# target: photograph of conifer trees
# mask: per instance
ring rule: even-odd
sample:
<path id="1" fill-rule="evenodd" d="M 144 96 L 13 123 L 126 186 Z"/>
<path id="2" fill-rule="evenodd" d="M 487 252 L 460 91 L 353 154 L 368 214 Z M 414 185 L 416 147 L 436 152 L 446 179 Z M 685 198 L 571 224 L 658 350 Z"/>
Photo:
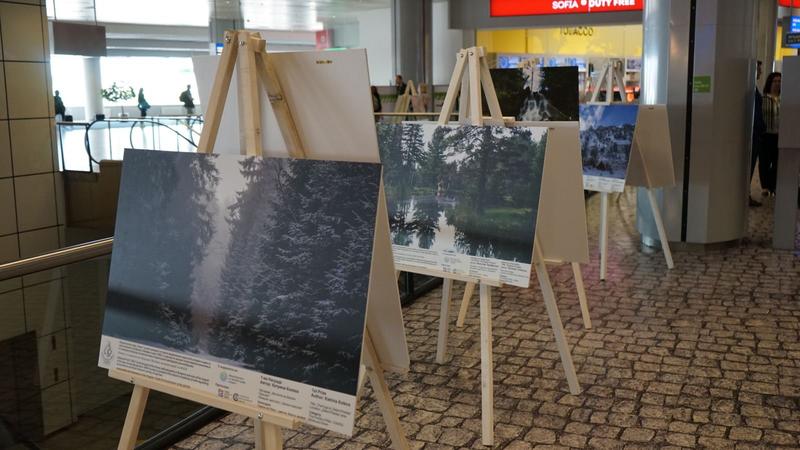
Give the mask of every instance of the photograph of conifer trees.
<path id="1" fill-rule="evenodd" d="M 489 69 L 503 115 L 514 117 L 520 121 L 577 121 L 579 117 L 578 67 L 556 67 Z M 488 114 L 488 105 L 484 97 L 483 111 Z"/>
<path id="2" fill-rule="evenodd" d="M 460 254 L 527 263 L 531 261 L 547 135 L 547 128 L 436 125 L 432 123 L 407 122 L 400 124 L 382 124 L 378 126 L 379 147 L 384 168 L 384 183 L 390 217 L 391 238 L 394 245 L 424 249 L 454 251 Z"/>
<path id="3" fill-rule="evenodd" d="M 625 180 L 632 145 L 638 110 L 638 105 L 580 105 L 580 135 L 584 176 L 585 175 Z"/>
<path id="4" fill-rule="evenodd" d="M 127 150 L 124 159 L 103 335 L 171 350 L 351 395 L 356 393 L 365 318 L 381 167 L 375 164 Z"/>

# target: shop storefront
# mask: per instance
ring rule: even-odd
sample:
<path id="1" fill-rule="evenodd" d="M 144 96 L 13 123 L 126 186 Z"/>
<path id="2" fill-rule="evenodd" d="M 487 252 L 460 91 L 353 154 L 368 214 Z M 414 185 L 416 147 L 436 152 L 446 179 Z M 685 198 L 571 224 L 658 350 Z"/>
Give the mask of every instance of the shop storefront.
<path id="1" fill-rule="evenodd" d="M 800 54 L 800 0 L 779 0 L 779 4 L 776 36 L 775 43 L 775 66 L 776 70 L 780 70 L 783 58 L 789 56 L 794 56 Z"/>
<path id="2" fill-rule="evenodd" d="M 508 0 L 491 0 L 488 10 L 479 8 L 471 14 L 466 11 L 455 11 L 453 24 L 460 23 L 466 27 L 474 26 L 477 45 L 485 47 L 489 55 L 490 65 L 499 68 L 513 68 L 532 63 L 538 66 L 577 66 L 579 70 L 579 88 L 583 99 L 588 98 L 592 89 L 592 78 L 611 60 L 617 60 L 622 64 L 625 80 L 626 100 L 632 101 L 638 98 L 641 78 L 643 31 L 641 19 L 643 0 L 608 1 L 604 0 L 584 1 L 535 1 L 523 2 Z M 451 10 L 460 8 L 451 4 Z"/>

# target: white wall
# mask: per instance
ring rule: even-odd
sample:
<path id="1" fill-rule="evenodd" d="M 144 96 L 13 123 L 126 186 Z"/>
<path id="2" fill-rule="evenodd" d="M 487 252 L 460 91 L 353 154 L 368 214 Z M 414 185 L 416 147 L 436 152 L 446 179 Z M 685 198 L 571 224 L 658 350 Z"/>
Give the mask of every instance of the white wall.
<path id="1" fill-rule="evenodd" d="M 463 36 L 463 30 L 449 30 L 449 13 L 448 2 L 433 2 L 432 9 L 432 39 L 433 83 L 437 85 L 441 84 L 448 85 L 455 64 L 457 52 L 462 48 Z"/>
<path id="2" fill-rule="evenodd" d="M 359 47 L 366 48 L 371 84 L 376 85 L 383 85 L 394 84 L 392 37 L 392 20 L 390 7 L 373 10 L 358 12 L 351 15 L 358 21 L 359 39 Z"/>

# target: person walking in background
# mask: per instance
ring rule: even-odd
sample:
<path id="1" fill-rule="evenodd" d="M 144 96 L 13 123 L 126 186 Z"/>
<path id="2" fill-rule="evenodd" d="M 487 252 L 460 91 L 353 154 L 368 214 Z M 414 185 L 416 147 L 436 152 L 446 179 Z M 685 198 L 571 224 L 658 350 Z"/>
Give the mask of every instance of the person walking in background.
<path id="1" fill-rule="evenodd" d="M 755 171 L 756 163 L 760 155 L 763 142 L 763 136 L 766 130 L 763 111 L 763 97 L 758 87 L 758 83 L 762 76 L 762 61 L 757 61 L 756 85 L 754 91 L 754 113 L 752 137 L 750 181 L 752 185 L 752 179 Z M 749 196 L 749 206 L 754 207 L 761 206 L 761 203 Z M 760 178 L 763 176 L 760 171 Z"/>
<path id="2" fill-rule="evenodd" d="M 382 103 L 376 86 L 371 86 L 371 95 L 372 99 L 373 113 L 378 113 L 382 112 Z M 375 116 L 375 122 L 379 122 L 379 117 Z"/>
<path id="3" fill-rule="evenodd" d="M 55 116 L 60 120 L 64 120 L 66 113 L 65 106 L 60 96 L 60 92 L 56 89 L 54 97 L 54 104 Z"/>
<path id="4" fill-rule="evenodd" d="M 403 80 L 403 77 L 399 74 L 397 74 L 396 77 L 395 83 L 397 96 L 403 95 L 405 93 L 407 85 L 406 84 Z"/>
<path id="5" fill-rule="evenodd" d="M 194 104 L 192 95 L 190 90 L 191 86 L 187 84 L 187 89 L 181 93 L 179 99 L 183 104 L 183 105 L 186 110 L 186 115 L 190 115 L 194 114 L 195 104 Z"/>
<path id="6" fill-rule="evenodd" d="M 778 152 L 778 139 L 780 112 L 781 73 L 777 72 L 773 72 L 768 76 L 764 85 L 762 111 L 765 128 L 759 160 L 759 173 L 762 178 L 761 183 L 764 195 L 775 195 L 777 176 Z"/>
<path id="7" fill-rule="evenodd" d="M 147 113 L 147 112 L 150 108 L 150 106 L 148 102 L 147 102 L 143 93 L 143 88 L 140 88 L 138 96 L 138 107 L 140 111 L 141 115 L 141 117 L 146 117 Z"/>

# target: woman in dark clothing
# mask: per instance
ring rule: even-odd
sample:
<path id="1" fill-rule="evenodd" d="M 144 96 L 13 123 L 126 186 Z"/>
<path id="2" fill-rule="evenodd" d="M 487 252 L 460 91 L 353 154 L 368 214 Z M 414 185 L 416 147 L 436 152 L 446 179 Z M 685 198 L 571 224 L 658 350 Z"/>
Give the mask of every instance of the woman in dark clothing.
<path id="1" fill-rule="evenodd" d="M 780 112 L 781 74 L 778 72 L 773 72 L 767 78 L 765 84 L 763 93 L 762 108 L 765 130 L 763 137 L 761 153 L 759 156 L 759 172 L 761 179 L 761 184 L 766 194 L 774 195 L 776 187 L 778 156 L 778 136 Z"/>
<path id="2" fill-rule="evenodd" d="M 371 93 L 373 109 L 373 113 L 378 113 L 382 112 L 382 105 L 379 93 L 376 86 L 371 86 Z M 375 115 L 375 120 L 376 122 L 380 119 Z"/>

